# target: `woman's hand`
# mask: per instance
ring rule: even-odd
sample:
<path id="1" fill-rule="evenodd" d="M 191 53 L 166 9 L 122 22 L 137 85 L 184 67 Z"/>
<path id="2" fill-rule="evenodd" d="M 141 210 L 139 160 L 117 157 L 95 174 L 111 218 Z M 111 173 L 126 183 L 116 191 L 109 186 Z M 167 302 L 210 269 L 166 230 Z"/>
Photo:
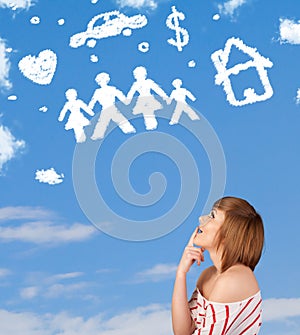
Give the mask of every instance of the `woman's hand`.
<path id="1" fill-rule="evenodd" d="M 198 230 L 198 226 L 191 236 L 187 245 L 184 250 L 183 254 L 177 269 L 177 273 L 182 273 L 186 274 L 190 269 L 190 268 L 194 262 L 197 262 L 198 266 L 204 261 L 204 257 L 203 252 L 204 252 L 204 248 L 197 248 L 193 246 L 193 242 Z"/>

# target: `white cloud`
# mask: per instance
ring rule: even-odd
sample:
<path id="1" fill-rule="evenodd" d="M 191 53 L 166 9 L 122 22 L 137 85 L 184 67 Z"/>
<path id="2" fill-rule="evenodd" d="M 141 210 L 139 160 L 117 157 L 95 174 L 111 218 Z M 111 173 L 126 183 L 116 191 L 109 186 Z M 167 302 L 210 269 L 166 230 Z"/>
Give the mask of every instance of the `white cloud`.
<path id="1" fill-rule="evenodd" d="M 168 335 L 172 334 L 171 323 L 171 314 L 169 306 L 158 304 L 152 304 L 147 306 L 137 308 L 123 312 L 108 318 L 103 314 L 94 315 L 88 318 L 84 318 L 80 316 L 72 316 L 65 312 L 54 314 L 21 313 L 5 310 L 0 310 L 0 333 L 14 335 L 51 335 L 59 333 L 61 335 L 129 335 L 136 334 L 151 335 Z M 264 322 L 279 320 L 300 315 L 300 298 L 292 299 L 268 299 L 264 301 Z M 286 323 L 286 330 L 285 334 L 289 334 L 290 326 Z"/>
<path id="2" fill-rule="evenodd" d="M 37 170 L 36 173 L 35 179 L 42 183 L 46 183 L 50 185 L 54 185 L 59 184 L 63 182 L 64 175 L 62 174 L 58 174 L 53 167 L 49 169 L 45 170 Z"/>
<path id="3" fill-rule="evenodd" d="M 300 104 L 300 88 L 297 89 L 297 94 L 295 100 L 296 100 L 296 104 Z"/>
<path id="4" fill-rule="evenodd" d="M 74 297 L 74 291 L 76 296 L 79 291 L 80 291 L 90 286 L 90 283 L 82 282 L 62 284 L 61 281 L 72 280 L 85 275 L 81 272 L 70 272 L 50 276 L 40 273 L 32 273 L 28 281 L 30 285 L 21 289 L 20 292 L 20 297 L 27 300 L 32 299 L 38 296 L 48 299 L 50 298 L 65 297 L 70 298 Z"/>
<path id="5" fill-rule="evenodd" d="M 48 277 L 48 281 L 52 282 L 53 281 L 59 281 L 68 279 L 72 279 L 77 278 L 84 275 L 84 273 L 82 272 L 69 272 L 71 273 L 66 273 L 54 275 L 49 278 Z"/>
<path id="6" fill-rule="evenodd" d="M 49 211 L 38 207 L 33 207 L 18 206 L 14 207 L 6 207 L 0 208 L 0 221 L 2 220 L 33 219 L 39 220 L 42 219 L 47 219 L 54 218 L 55 214 Z"/>
<path id="7" fill-rule="evenodd" d="M 25 147 L 25 142 L 22 140 L 16 140 L 16 139 L 12 134 L 8 128 L 3 126 L 0 123 L 0 175 L 1 173 L 4 165 L 9 161 L 15 157 L 20 151 L 22 149 Z"/>
<path id="8" fill-rule="evenodd" d="M 281 43 L 300 44 L 300 21 L 296 22 L 292 20 L 286 19 L 282 19 L 281 17 L 280 22 L 280 28 L 279 26 L 280 32 L 280 41 Z"/>
<path id="9" fill-rule="evenodd" d="M 12 101 L 16 101 L 17 100 L 17 96 L 15 95 L 11 95 L 7 97 L 7 100 Z"/>
<path id="10" fill-rule="evenodd" d="M 45 330 L 45 326 L 43 324 L 43 320 L 38 317 L 37 315 L 29 313 L 16 313 L 4 310 L 0 310 L 0 333 L 3 334 L 18 335 L 16 334 L 29 335 L 51 335 L 50 332 Z"/>
<path id="11" fill-rule="evenodd" d="M 0 226 L 0 241 L 5 242 L 9 242 L 18 241 L 37 244 L 54 244 L 83 241 L 89 239 L 95 234 L 96 230 L 92 225 L 87 225 L 79 223 L 65 224 L 57 223 L 50 220 L 53 218 L 53 213 L 47 211 L 39 208 L 29 207 L 8 207 L 0 209 L 0 220 L 4 222 Z M 24 220 L 26 221 L 19 224 L 9 225 L 8 222 L 17 219 Z M 31 221 L 27 222 L 27 218 L 31 218 Z M 58 219 L 54 217 L 55 221 Z"/>
<path id="12" fill-rule="evenodd" d="M 6 277 L 7 276 L 11 274 L 11 271 L 7 269 L 3 268 L 0 268 L 0 278 Z"/>
<path id="13" fill-rule="evenodd" d="M 273 298 L 272 299 L 268 299 L 263 302 L 263 317 L 264 321 L 286 320 L 286 319 L 294 317 L 300 317 L 300 298 L 292 298 L 288 299 L 284 298 L 279 299 Z"/>
<path id="14" fill-rule="evenodd" d="M 273 65 L 269 58 L 263 57 L 255 48 L 247 46 L 243 41 L 238 38 L 232 37 L 226 41 L 224 49 L 219 49 L 211 54 L 211 58 L 216 68 L 217 72 L 215 76 L 215 85 L 222 85 L 227 97 L 226 97 L 229 103 L 235 106 L 241 106 L 267 100 L 273 96 L 273 90 L 268 75 L 267 69 L 272 67 Z M 243 93 L 244 99 L 239 99 L 237 98 L 233 89 L 231 81 L 232 75 L 235 76 L 244 71 L 255 68 L 259 77 L 261 84 L 264 88 L 264 93 L 258 95 L 254 87 L 248 87 Z M 251 58 L 246 62 L 239 63 L 231 67 L 228 67 L 229 57 L 233 48 L 237 49 Z"/>
<path id="15" fill-rule="evenodd" d="M 88 287 L 88 283 L 84 282 L 73 283 L 69 284 L 63 284 L 59 282 L 63 281 L 70 280 L 78 278 L 84 275 L 84 273 L 82 272 L 71 272 L 67 273 L 57 274 L 44 279 L 44 287 L 42 290 L 46 298 L 55 298 L 60 297 L 64 295 L 69 295 L 73 293 L 74 292 L 78 293 L 81 290 L 87 287 Z"/>
<path id="16" fill-rule="evenodd" d="M 54 315 L 49 314 L 41 315 L 30 313 L 18 313 L 5 310 L 0 310 L 0 333 L 12 335 L 51 335 L 55 334 L 66 335 L 128 335 L 144 333 L 142 335 L 172 335 L 170 311 L 166 306 L 154 304 L 145 307 L 141 307 L 127 312 L 122 313 L 108 319 L 104 319 L 104 315 L 98 315 L 85 319 L 79 316 L 75 317 L 65 313 L 61 313 Z"/>
<path id="17" fill-rule="evenodd" d="M 175 272 L 176 274 L 177 265 L 173 264 L 158 264 L 150 268 L 137 273 L 135 276 L 135 278 L 134 282 L 145 282 L 149 281 L 156 282 L 172 278 L 174 278 Z"/>
<path id="18" fill-rule="evenodd" d="M 0 88 L 2 87 L 7 89 L 11 88 L 12 84 L 10 83 L 9 78 L 10 62 L 8 56 L 7 58 L 8 51 L 7 53 L 7 48 L 3 39 L 0 38 Z M 1 6 L 1 1 L 0 4 Z"/>
<path id="19" fill-rule="evenodd" d="M 158 4 L 157 1 L 151 0 L 117 0 L 117 4 L 121 7 L 128 7 L 137 8 L 139 9 L 145 7 L 152 9 L 156 9 Z"/>
<path id="20" fill-rule="evenodd" d="M 27 300 L 32 299 L 37 296 L 39 292 L 39 288 L 35 286 L 29 286 L 31 287 L 27 287 L 20 290 L 20 294 L 21 298 L 25 299 Z"/>
<path id="21" fill-rule="evenodd" d="M 142 329 L 143 335 L 148 335 L 152 334 L 159 335 L 168 335 L 172 334 L 171 325 L 171 314 L 169 308 L 165 306 L 157 304 L 153 304 L 151 305 L 137 308 L 131 311 L 120 314 L 109 319 L 105 321 L 103 319 L 100 329 L 102 335 L 125 335 L 140 334 Z"/>
<path id="22" fill-rule="evenodd" d="M 92 226 L 78 223 L 75 223 L 71 225 L 56 224 L 52 222 L 42 221 L 38 221 L 34 222 L 27 222 L 18 226 L 4 227 L 0 227 L 0 241 L 5 242 L 19 241 L 38 244 L 52 244 L 73 242 L 87 240 L 94 234 L 95 230 Z"/>
<path id="23" fill-rule="evenodd" d="M 28 9 L 35 4 L 35 0 L 0 0 L 0 7 L 5 8 L 9 8 L 15 11 L 15 10 L 20 9 Z"/>
<path id="24" fill-rule="evenodd" d="M 223 5 L 221 4 L 218 5 L 219 11 L 222 14 L 232 16 L 237 9 L 241 6 L 245 4 L 248 1 L 246 0 L 227 0 Z"/>
<path id="25" fill-rule="evenodd" d="M 65 284 L 61 284 L 59 283 L 51 285 L 45 290 L 43 296 L 48 299 L 49 298 L 61 298 L 63 295 L 67 298 L 71 298 L 74 296 L 74 292 L 76 294 L 80 292 L 82 290 L 89 287 L 89 284 L 86 282 L 79 282 L 81 283 Z"/>

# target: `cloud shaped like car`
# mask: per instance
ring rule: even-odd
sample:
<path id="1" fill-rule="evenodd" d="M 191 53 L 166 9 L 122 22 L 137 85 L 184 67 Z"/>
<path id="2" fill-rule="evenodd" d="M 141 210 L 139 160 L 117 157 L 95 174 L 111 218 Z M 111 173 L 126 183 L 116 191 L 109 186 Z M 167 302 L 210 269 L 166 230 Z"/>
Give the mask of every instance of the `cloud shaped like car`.
<path id="1" fill-rule="evenodd" d="M 102 13 L 92 18 L 88 23 L 86 31 L 74 34 L 70 39 L 69 45 L 73 48 L 77 48 L 84 45 L 88 40 L 93 39 L 99 40 L 105 38 L 119 35 L 126 29 L 138 29 L 143 27 L 147 25 L 147 16 L 139 14 L 138 15 L 128 16 L 118 11 L 112 11 L 110 12 Z M 102 24 L 98 24 L 100 20 Z"/>

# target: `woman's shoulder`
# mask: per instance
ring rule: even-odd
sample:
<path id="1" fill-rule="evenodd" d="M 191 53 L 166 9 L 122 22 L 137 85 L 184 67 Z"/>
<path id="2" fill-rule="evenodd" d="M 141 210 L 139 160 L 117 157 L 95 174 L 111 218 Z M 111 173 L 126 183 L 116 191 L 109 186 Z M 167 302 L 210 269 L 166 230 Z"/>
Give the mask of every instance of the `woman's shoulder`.
<path id="1" fill-rule="evenodd" d="M 197 281 L 197 285 L 196 286 L 200 289 L 204 283 L 206 283 L 216 272 L 216 268 L 213 266 L 211 266 L 203 270 Z"/>
<path id="2" fill-rule="evenodd" d="M 215 282 L 214 287 L 209 298 L 209 300 L 220 302 L 228 302 L 226 303 L 241 301 L 255 295 L 259 291 L 259 287 L 257 281 L 253 272 L 250 268 L 241 264 L 236 264 L 218 276 Z"/>

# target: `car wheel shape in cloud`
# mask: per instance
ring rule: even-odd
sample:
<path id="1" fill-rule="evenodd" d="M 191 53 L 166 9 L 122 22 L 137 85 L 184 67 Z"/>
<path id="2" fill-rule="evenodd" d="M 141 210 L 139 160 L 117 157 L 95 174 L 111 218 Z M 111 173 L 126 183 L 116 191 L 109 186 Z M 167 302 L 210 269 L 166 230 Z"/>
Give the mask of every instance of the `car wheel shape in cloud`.
<path id="1" fill-rule="evenodd" d="M 90 20 L 87 26 L 87 30 L 83 32 L 77 33 L 71 36 L 69 45 L 73 48 L 77 48 L 84 45 L 88 39 L 101 39 L 109 37 L 116 36 L 121 34 L 123 30 L 128 29 L 136 29 L 144 27 L 147 23 L 147 19 L 145 15 L 137 14 L 139 15 L 128 16 L 118 11 L 112 11 L 97 15 Z M 99 19 L 103 24 L 98 24 Z"/>

